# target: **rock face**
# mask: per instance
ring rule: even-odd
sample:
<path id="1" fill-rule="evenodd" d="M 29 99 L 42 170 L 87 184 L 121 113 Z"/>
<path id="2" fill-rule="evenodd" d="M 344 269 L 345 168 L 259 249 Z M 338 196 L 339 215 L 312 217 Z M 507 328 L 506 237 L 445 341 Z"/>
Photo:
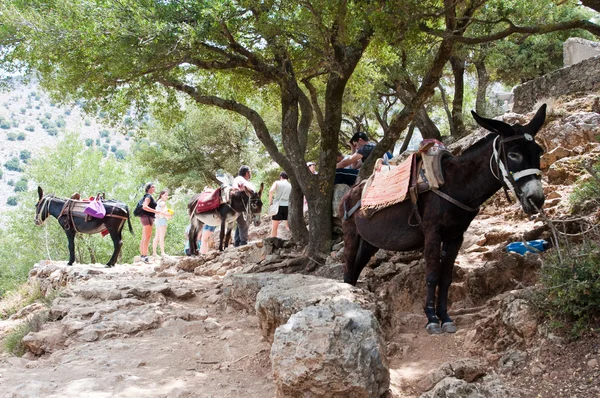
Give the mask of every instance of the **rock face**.
<path id="1" fill-rule="evenodd" d="M 363 308 L 376 311 L 375 301 L 371 294 L 344 283 L 336 282 L 328 279 L 302 275 L 291 275 L 279 280 L 275 283 L 271 283 L 264 286 L 257 295 L 255 307 L 263 335 L 267 341 L 272 341 L 275 330 L 281 325 L 285 324 L 292 315 L 309 306 L 342 300 L 357 303 Z"/>
<path id="2" fill-rule="evenodd" d="M 290 317 L 287 323 L 276 330 L 271 351 L 271 359 L 273 366 L 273 374 L 277 388 L 278 397 L 379 397 L 387 393 L 389 386 L 389 370 L 385 350 L 385 346 L 379 324 L 372 313 L 345 299 L 320 305 L 308 307 Z"/>

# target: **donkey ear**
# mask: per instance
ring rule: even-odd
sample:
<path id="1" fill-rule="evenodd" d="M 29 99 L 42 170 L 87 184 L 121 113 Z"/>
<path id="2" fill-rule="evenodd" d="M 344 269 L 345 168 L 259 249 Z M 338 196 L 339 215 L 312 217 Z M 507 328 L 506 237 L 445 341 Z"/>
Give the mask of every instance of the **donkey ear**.
<path id="1" fill-rule="evenodd" d="M 514 134 L 514 131 L 512 127 L 506 123 L 497 120 L 485 118 L 480 116 L 475 112 L 471 110 L 471 113 L 476 122 L 482 127 L 492 132 L 499 134 L 503 136 L 510 136 Z"/>
<path id="2" fill-rule="evenodd" d="M 264 183 L 261 183 L 260 185 L 259 196 L 262 196 L 264 185 Z"/>
<path id="3" fill-rule="evenodd" d="M 41 200 L 43 196 L 43 192 L 42 188 L 38 186 L 38 190 L 39 200 Z"/>
<path id="4" fill-rule="evenodd" d="M 544 103 L 538 110 L 532 120 L 526 125 L 524 127 L 530 135 L 535 136 L 536 134 L 543 125 L 545 121 L 546 113 L 546 108 L 548 107 Z"/>

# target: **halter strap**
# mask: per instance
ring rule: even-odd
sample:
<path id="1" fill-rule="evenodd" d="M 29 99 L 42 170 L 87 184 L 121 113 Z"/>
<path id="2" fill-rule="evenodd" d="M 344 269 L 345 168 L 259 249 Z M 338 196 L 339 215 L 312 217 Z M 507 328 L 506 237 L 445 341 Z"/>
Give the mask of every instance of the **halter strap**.
<path id="1" fill-rule="evenodd" d="M 541 170 L 533 168 L 523 170 L 514 173 L 507 170 L 507 168 L 504 163 L 507 163 L 506 158 L 506 152 L 504 149 L 504 143 L 519 139 L 525 139 L 529 141 L 533 141 L 533 137 L 528 134 L 517 135 L 506 138 L 499 141 L 499 148 L 501 145 L 502 158 L 497 149 L 496 144 L 500 137 L 498 135 L 494 140 L 492 145 L 493 151 L 492 157 L 490 160 L 490 164 L 492 159 L 496 160 L 497 167 L 500 172 L 502 179 L 491 170 L 493 175 L 501 182 L 506 193 L 507 189 L 511 191 L 516 198 L 521 202 L 522 191 L 515 184 L 515 182 L 524 177 L 531 175 L 540 175 L 542 174 Z M 510 199 L 507 193 L 507 197 L 510 203 Z"/>

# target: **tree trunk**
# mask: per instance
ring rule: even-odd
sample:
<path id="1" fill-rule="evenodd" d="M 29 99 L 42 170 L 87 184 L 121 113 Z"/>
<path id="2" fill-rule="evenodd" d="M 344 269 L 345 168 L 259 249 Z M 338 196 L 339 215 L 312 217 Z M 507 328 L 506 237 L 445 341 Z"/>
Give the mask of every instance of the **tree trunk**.
<path id="1" fill-rule="evenodd" d="M 434 139 L 441 140 L 441 133 L 435 124 L 428 115 L 425 106 L 421 105 L 415 115 L 414 118 L 416 125 L 424 139 Z M 396 94 L 400 100 L 405 106 L 410 103 L 417 92 L 417 90 L 413 82 L 408 79 L 406 79 L 396 82 Z"/>
<path id="2" fill-rule="evenodd" d="M 292 235 L 292 240 L 303 245 L 307 244 L 309 240 L 309 234 L 303 219 L 304 215 L 303 209 L 304 201 L 304 196 L 300 187 L 296 181 L 292 178 L 290 178 L 291 187 L 290 200 L 288 219 L 289 224 Z"/>
<path id="3" fill-rule="evenodd" d="M 401 154 L 406 151 L 412 138 L 414 131 L 415 127 L 415 123 L 413 122 L 412 122 L 409 127 L 407 134 L 403 142 L 402 146 L 400 150 L 400 154 Z"/>
<path id="4" fill-rule="evenodd" d="M 489 85 L 490 80 L 489 75 L 486 68 L 484 59 L 478 59 L 474 64 L 476 68 L 478 79 L 477 93 L 476 102 L 476 112 L 481 116 L 488 117 L 487 110 L 486 95 L 487 89 Z"/>
<path id="5" fill-rule="evenodd" d="M 465 131 L 463 116 L 464 84 L 465 61 L 462 57 L 452 56 L 450 60 L 454 77 L 455 89 L 452 104 L 452 123 L 451 134 L 455 137 L 459 137 L 463 135 Z"/>

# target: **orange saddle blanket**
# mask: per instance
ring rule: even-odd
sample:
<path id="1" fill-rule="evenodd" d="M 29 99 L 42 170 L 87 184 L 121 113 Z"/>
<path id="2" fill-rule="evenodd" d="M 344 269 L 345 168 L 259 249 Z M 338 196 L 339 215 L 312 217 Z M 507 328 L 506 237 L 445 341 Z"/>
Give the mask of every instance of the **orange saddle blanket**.
<path id="1" fill-rule="evenodd" d="M 405 200 L 407 195 L 411 176 L 411 168 L 414 154 L 410 154 L 406 159 L 396 167 L 390 170 L 384 170 L 379 172 L 375 172 L 367 181 L 363 191 L 361 208 L 364 210 L 378 210 L 401 202 Z"/>
<path id="2" fill-rule="evenodd" d="M 221 188 L 217 189 L 205 189 L 200 195 L 197 202 L 196 207 L 196 213 L 201 213 L 211 211 L 219 207 L 220 203 L 221 195 Z"/>

